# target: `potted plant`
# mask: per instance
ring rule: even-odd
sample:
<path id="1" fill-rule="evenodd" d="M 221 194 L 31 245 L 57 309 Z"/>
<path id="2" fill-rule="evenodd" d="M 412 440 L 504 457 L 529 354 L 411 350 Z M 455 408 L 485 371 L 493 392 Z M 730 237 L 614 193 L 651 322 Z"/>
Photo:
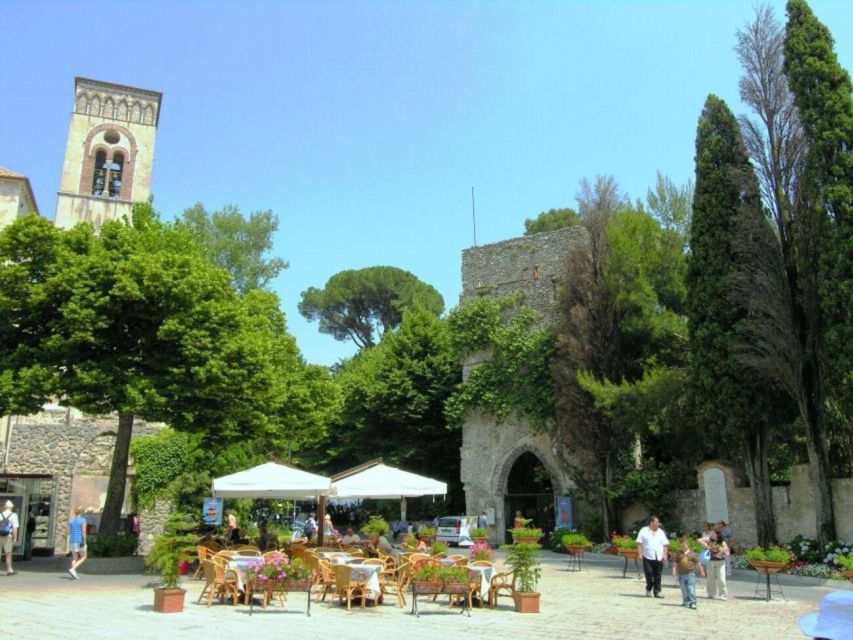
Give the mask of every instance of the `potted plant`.
<path id="1" fill-rule="evenodd" d="M 487 542 L 480 542 L 469 547 L 469 554 L 472 561 L 483 561 L 494 562 L 494 554 L 493 550 Z"/>
<path id="2" fill-rule="evenodd" d="M 470 531 L 469 535 L 474 543 L 483 543 L 488 542 L 489 536 L 489 530 L 484 528 L 475 528 Z"/>
<path id="3" fill-rule="evenodd" d="M 446 544 L 436 541 L 431 545 L 430 550 L 430 555 L 436 556 L 441 554 L 445 554 L 448 548 Z"/>
<path id="4" fill-rule="evenodd" d="M 570 533 L 563 536 L 561 541 L 564 548 L 574 555 L 581 555 L 586 550 L 592 547 L 592 545 L 588 538 L 584 535 L 579 533 Z"/>
<path id="5" fill-rule="evenodd" d="M 511 533 L 514 543 L 531 544 L 537 544 L 543 535 L 541 528 L 522 527 L 512 528 Z"/>
<path id="6" fill-rule="evenodd" d="M 408 532 L 404 538 L 403 543 L 413 549 L 417 547 L 418 540 L 414 533 Z"/>
<path id="7" fill-rule="evenodd" d="M 432 527 L 426 527 L 418 531 L 418 540 L 423 542 L 428 545 L 431 544 L 436 534 L 436 529 Z"/>
<path id="8" fill-rule="evenodd" d="M 186 590 L 180 588 L 180 562 L 190 562 L 195 554 L 199 538 L 190 533 L 197 526 L 184 514 L 172 514 L 164 524 L 164 534 L 156 537 L 153 546 L 146 559 L 148 570 L 160 574 L 160 587 L 156 588 L 154 594 L 154 611 L 165 613 L 182 612 Z"/>
<path id="9" fill-rule="evenodd" d="M 313 583 L 312 576 L 312 570 L 301 558 L 296 558 L 285 567 L 285 582 L 284 586 L 286 591 L 307 591 L 311 589 Z"/>
<path id="10" fill-rule="evenodd" d="M 628 560 L 638 560 L 640 553 L 640 549 L 638 548 L 636 540 L 627 536 L 614 536 L 611 541 L 613 545 L 616 549 L 618 554 L 621 555 Z"/>
<path id="11" fill-rule="evenodd" d="M 790 551 L 778 546 L 773 545 L 766 548 L 757 546 L 747 550 L 744 555 L 749 565 L 753 567 L 758 573 L 765 574 L 776 574 L 785 570 L 794 559 Z"/>
<path id="12" fill-rule="evenodd" d="M 539 604 L 540 594 L 535 590 L 541 575 L 540 564 L 537 558 L 541 545 L 534 543 L 517 543 L 501 547 L 509 552 L 506 562 L 512 568 L 515 575 L 515 583 L 516 587 L 513 596 L 516 611 L 522 613 L 539 613 Z"/>
<path id="13" fill-rule="evenodd" d="M 412 588 L 414 593 L 423 594 L 436 594 L 441 592 L 442 588 L 441 572 L 442 566 L 431 564 L 425 564 L 414 571 L 412 575 Z"/>

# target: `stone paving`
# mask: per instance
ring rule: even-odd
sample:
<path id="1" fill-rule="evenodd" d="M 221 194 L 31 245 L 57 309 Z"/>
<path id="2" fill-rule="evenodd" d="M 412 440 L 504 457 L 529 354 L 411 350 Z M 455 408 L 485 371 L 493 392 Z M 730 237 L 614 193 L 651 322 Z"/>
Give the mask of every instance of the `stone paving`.
<path id="1" fill-rule="evenodd" d="M 403 637 L 407 640 L 473 638 L 536 640 L 555 638 L 617 639 L 624 638 L 663 638 L 677 639 L 804 638 L 796 623 L 798 616 L 816 609 L 820 598 L 833 589 L 829 586 L 795 586 L 783 584 L 786 600 L 766 602 L 754 598 L 755 576 L 749 573 L 729 583 L 733 598 L 726 602 L 704 599 L 704 583 L 698 588 L 699 608 L 693 611 L 680 607 L 680 595 L 670 575 L 665 575 L 664 600 L 644 598 L 644 587 L 635 574 L 623 579 L 621 558 L 593 556 L 583 572 L 567 572 L 566 557 L 543 551 L 541 614 L 533 615 L 515 614 L 510 600 L 504 598 L 495 610 L 475 608 L 469 618 L 439 602 L 424 602 L 419 619 L 409 615 L 409 608 L 399 609 L 390 597 L 383 606 L 348 611 L 331 602 L 312 604 L 312 617 L 305 617 L 305 594 L 294 594 L 284 609 L 277 605 L 249 614 L 248 607 L 215 604 L 209 608 L 195 604 L 202 582 L 186 580 L 187 604 L 184 613 L 164 615 L 151 612 L 153 579 L 143 575 L 82 575 L 78 582 L 50 566 L 19 562 L 16 577 L 0 577 L 0 636 L 19 640 L 66 639 L 71 635 L 94 639 L 121 638 L 136 639 L 201 637 L 206 639 L 272 637 L 321 637 L 327 640 L 352 640 Z M 850 588 L 846 583 L 838 583 L 837 588 Z"/>

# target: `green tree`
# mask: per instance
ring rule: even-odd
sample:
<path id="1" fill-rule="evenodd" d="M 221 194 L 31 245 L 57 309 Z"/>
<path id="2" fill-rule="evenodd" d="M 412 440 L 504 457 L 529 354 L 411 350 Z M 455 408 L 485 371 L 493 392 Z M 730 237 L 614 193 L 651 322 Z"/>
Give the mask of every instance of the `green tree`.
<path id="1" fill-rule="evenodd" d="M 682 248 L 686 250 L 688 242 L 690 222 L 692 214 L 693 186 L 691 181 L 680 187 L 674 184 L 669 177 L 658 171 L 656 177 L 656 183 L 654 189 L 647 190 L 647 204 L 649 209 L 666 229 L 675 233 L 682 241 Z"/>
<path id="2" fill-rule="evenodd" d="M 311 322 L 319 320 L 319 332 L 330 334 L 340 341 L 351 339 L 359 348 L 375 345 L 377 336 L 399 326 L 406 309 L 419 307 L 437 316 L 444 312 L 444 300 L 434 287 L 423 282 L 410 272 L 391 266 L 376 266 L 357 270 L 348 270 L 337 273 L 330 278 L 323 289 L 312 287 L 303 292 L 298 308 L 300 313 Z"/>
<path id="3" fill-rule="evenodd" d="M 738 358 L 738 325 L 747 318 L 745 310 L 731 300 L 732 281 L 738 271 L 737 243 L 741 217 L 762 217 L 759 187 L 735 118 L 722 100 L 710 94 L 699 118 L 696 145 L 696 182 L 691 229 L 688 278 L 688 311 L 690 335 L 692 401 L 698 432 L 706 436 L 706 445 L 727 441 L 741 442 L 755 500 L 758 540 L 765 545 L 775 537 L 768 457 L 769 435 L 774 416 L 765 409 L 778 403 L 778 393 L 769 381 L 755 377 Z"/>
<path id="4" fill-rule="evenodd" d="M 552 231 L 567 227 L 576 226 L 580 221 L 580 217 L 576 211 L 570 208 L 561 208 L 557 209 L 550 209 L 540 213 L 535 219 L 525 219 L 525 230 L 524 235 L 529 235 L 537 233 Z"/>
<path id="5" fill-rule="evenodd" d="M 278 228 L 278 217 L 270 210 L 254 211 L 245 217 L 235 205 L 225 205 L 222 210 L 208 212 L 201 203 L 196 203 L 193 207 L 186 209 L 180 219 L 180 224 L 185 225 L 202 246 L 205 253 L 216 265 L 231 273 L 233 287 L 242 295 L 253 289 L 263 289 L 289 264 L 279 257 L 265 258 L 273 246 L 273 236 Z"/>
<path id="6" fill-rule="evenodd" d="M 463 508 L 461 485 L 459 480 L 461 431 L 448 431 L 444 411 L 445 401 L 460 380 L 459 366 L 451 346 L 447 322 L 422 309 L 411 309 L 404 312 L 400 327 L 385 333 L 377 345 L 363 349 L 354 357 L 342 365 L 336 376 L 342 395 L 342 412 L 323 446 L 327 456 L 324 464 L 330 472 L 338 472 L 381 455 L 387 463 L 448 482 L 449 502 L 456 508 Z"/>
<path id="7" fill-rule="evenodd" d="M 12 387 L 15 409 L 42 404 L 50 394 L 90 414 L 118 413 L 118 428 L 101 528 L 106 536 L 116 533 L 126 484 L 127 461 L 134 417 L 166 422 L 178 430 L 209 433 L 213 442 L 234 438 L 266 438 L 280 427 L 277 417 L 285 396 L 285 364 L 299 362 L 294 340 L 284 332 L 284 321 L 273 295 L 254 291 L 241 300 L 230 286 L 228 274 L 209 263 L 185 227 L 160 224 L 147 205 L 136 205 L 133 227 L 123 222 L 106 222 L 97 236 L 87 224 L 64 233 L 40 218 L 24 218 L 3 231 L 0 243 L 0 320 L 4 326 L 2 359 L 12 365 L 12 376 L 4 375 L 4 386 Z M 32 314 L 41 315 L 42 325 L 15 321 Z"/>
<path id="8" fill-rule="evenodd" d="M 805 0 L 789 0 L 787 7 L 788 18 L 784 46 L 784 67 L 808 146 L 799 189 L 796 254 L 799 274 L 806 277 L 799 288 L 804 297 L 805 319 L 810 325 L 804 347 L 803 369 L 807 394 L 799 403 L 806 415 L 806 438 L 808 455 L 814 481 L 818 537 L 824 541 L 835 538 L 835 528 L 828 451 L 828 430 L 826 418 L 826 398 L 831 395 L 841 404 L 842 412 L 849 415 L 853 401 L 853 330 L 850 320 L 853 297 L 853 236 L 851 232 L 853 209 L 853 106 L 850 75 L 838 64 L 830 31 L 815 17 Z M 849 432 L 849 421 L 842 421 L 841 427 Z"/>

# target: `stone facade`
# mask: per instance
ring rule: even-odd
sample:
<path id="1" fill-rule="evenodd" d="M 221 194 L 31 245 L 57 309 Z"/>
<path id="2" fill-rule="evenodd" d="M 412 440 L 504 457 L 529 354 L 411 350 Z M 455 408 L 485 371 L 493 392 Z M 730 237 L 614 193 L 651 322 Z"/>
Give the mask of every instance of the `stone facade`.
<path id="1" fill-rule="evenodd" d="M 588 237 L 584 228 L 574 227 L 522 237 L 465 250 L 462 259 L 462 300 L 483 296 L 500 297 L 519 293 L 523 295 L 523 304 L 541 314 L 543 325 L 554 323 L 559 288 L 566 275 L 566 259 L 571 248 L 586 243 Z M 550 477 L 555 495 L 564 495 L 573 486 L 559 462 L 551 440 L 547 435 L 535 432 L 523 420 L 509 419 L 498 424 L 494 418 L 471 410 L 463 423 L 463 441 L 461 449 L 461 476 L 466 498 L 466 512 L 474 515 L 494 508 L 496 541 L 505 540 L 506 522 L 512 515 L 505 512 L 509 473 L 518 458 L 528 452 L 534 454 L 542 464 Z M 467 377 L 472 369 L 489 358 L 489 353 L 474 353 L 463 362 L 463 377 Z"/>
<path id="2" fill-rule="evenodd" d="M 11 224 L 18 218 L 30 214 L 39 214 L 30 182 L 27 177 L 0 166 L 0 230 Z"/>
<path id="3" fill-rule="evenodd" d="M 676 492 L 676 507 L 673 522 L 664 523 L 667 529 L 698 531 L 707 518 L 703 472 L 709 468 L 720 468 L 725 476 L 726 499 L 730 521 L 737 540 L 737 546 L 743 549 L 757 544 L 754 503 L 752 489 L 746 485 L 743 476 L 736 467 L 720 461 L 708 461 L 697 468 L 699 485 L 697 490 Z M 798 535 L 815 538 L 816 530 L 812 484 L 808 465 L 797 465 L 790 469 L 790 485 L 772 487 L 773 508 L 776 526 L 776 539 L 780 542 L 788 542 Z M 833 498 L 838 539 L 853 541 L 853 477 L 832 480 Z M 648 515 L 647 510 L 640 504 L 622 512 L 622 526 L 625 531 L 633 522 Z"/>
<path id="4" fill-rule="evenodd" d="M 159 92 L 76 77 L 74 110 L 71 115 L 66 150 L 57 202 L 56 225 L 62 228 L 69 228 L 82 221 L 90 222 L 97 228 L 105 221 L 130 215 L 133 202 L 146 202 L 150 193 L 154 156 L 154 146 L 162 96 Z M 95 188 L 96 173 L 101 176 L 104 191 L 99 193 Z"/>
<path id="5" fill-rule="evenodd" d="M 52 484 L 53 494 L 52 515 L 51 519 L 53 547 L 56 553 L 65 553 L 68 519 L 73 508 L 72 497 L 78 501 L 87 495 L 86 487 L 94 482 L 97 487 L 109 477 L 118 416 L 89 416 L 72 409 L 49 405 L 41 413 L 31 416 L 17 416 L 4 419 L 2 432 L 4 445 L 3 475 L 12 477 L 43 476 Z M 134 424 L 134 437 L 155 433 L 165 427 L 160 424 L 150 424 L 137 420 Z M 145 521 L 162 516 L 161 509 L 156 509 L 147 515 L 141 514 L 142 527 L 151 532 L 159 523 Z M 101 505 L 88 502 L 79 506 L 97 510 Z M 128 488 L 133 478 L 132 466 L 128 474 Z M 132 507 L 127 500 L 124 512 L 132 511 Z"/>

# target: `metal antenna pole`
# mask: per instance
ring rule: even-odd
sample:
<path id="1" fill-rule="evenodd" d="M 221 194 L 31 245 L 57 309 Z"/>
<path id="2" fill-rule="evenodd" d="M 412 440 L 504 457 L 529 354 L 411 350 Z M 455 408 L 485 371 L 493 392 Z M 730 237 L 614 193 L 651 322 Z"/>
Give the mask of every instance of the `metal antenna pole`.
<path id="1" fill-rule="evenodd" d="M 476 216 L 475 201 L 474 188 L 473 185 L 471 189 L 472 207 L 472 216 L 473 228 L 474 246 L 477 247 L 477 235 Z"/>

